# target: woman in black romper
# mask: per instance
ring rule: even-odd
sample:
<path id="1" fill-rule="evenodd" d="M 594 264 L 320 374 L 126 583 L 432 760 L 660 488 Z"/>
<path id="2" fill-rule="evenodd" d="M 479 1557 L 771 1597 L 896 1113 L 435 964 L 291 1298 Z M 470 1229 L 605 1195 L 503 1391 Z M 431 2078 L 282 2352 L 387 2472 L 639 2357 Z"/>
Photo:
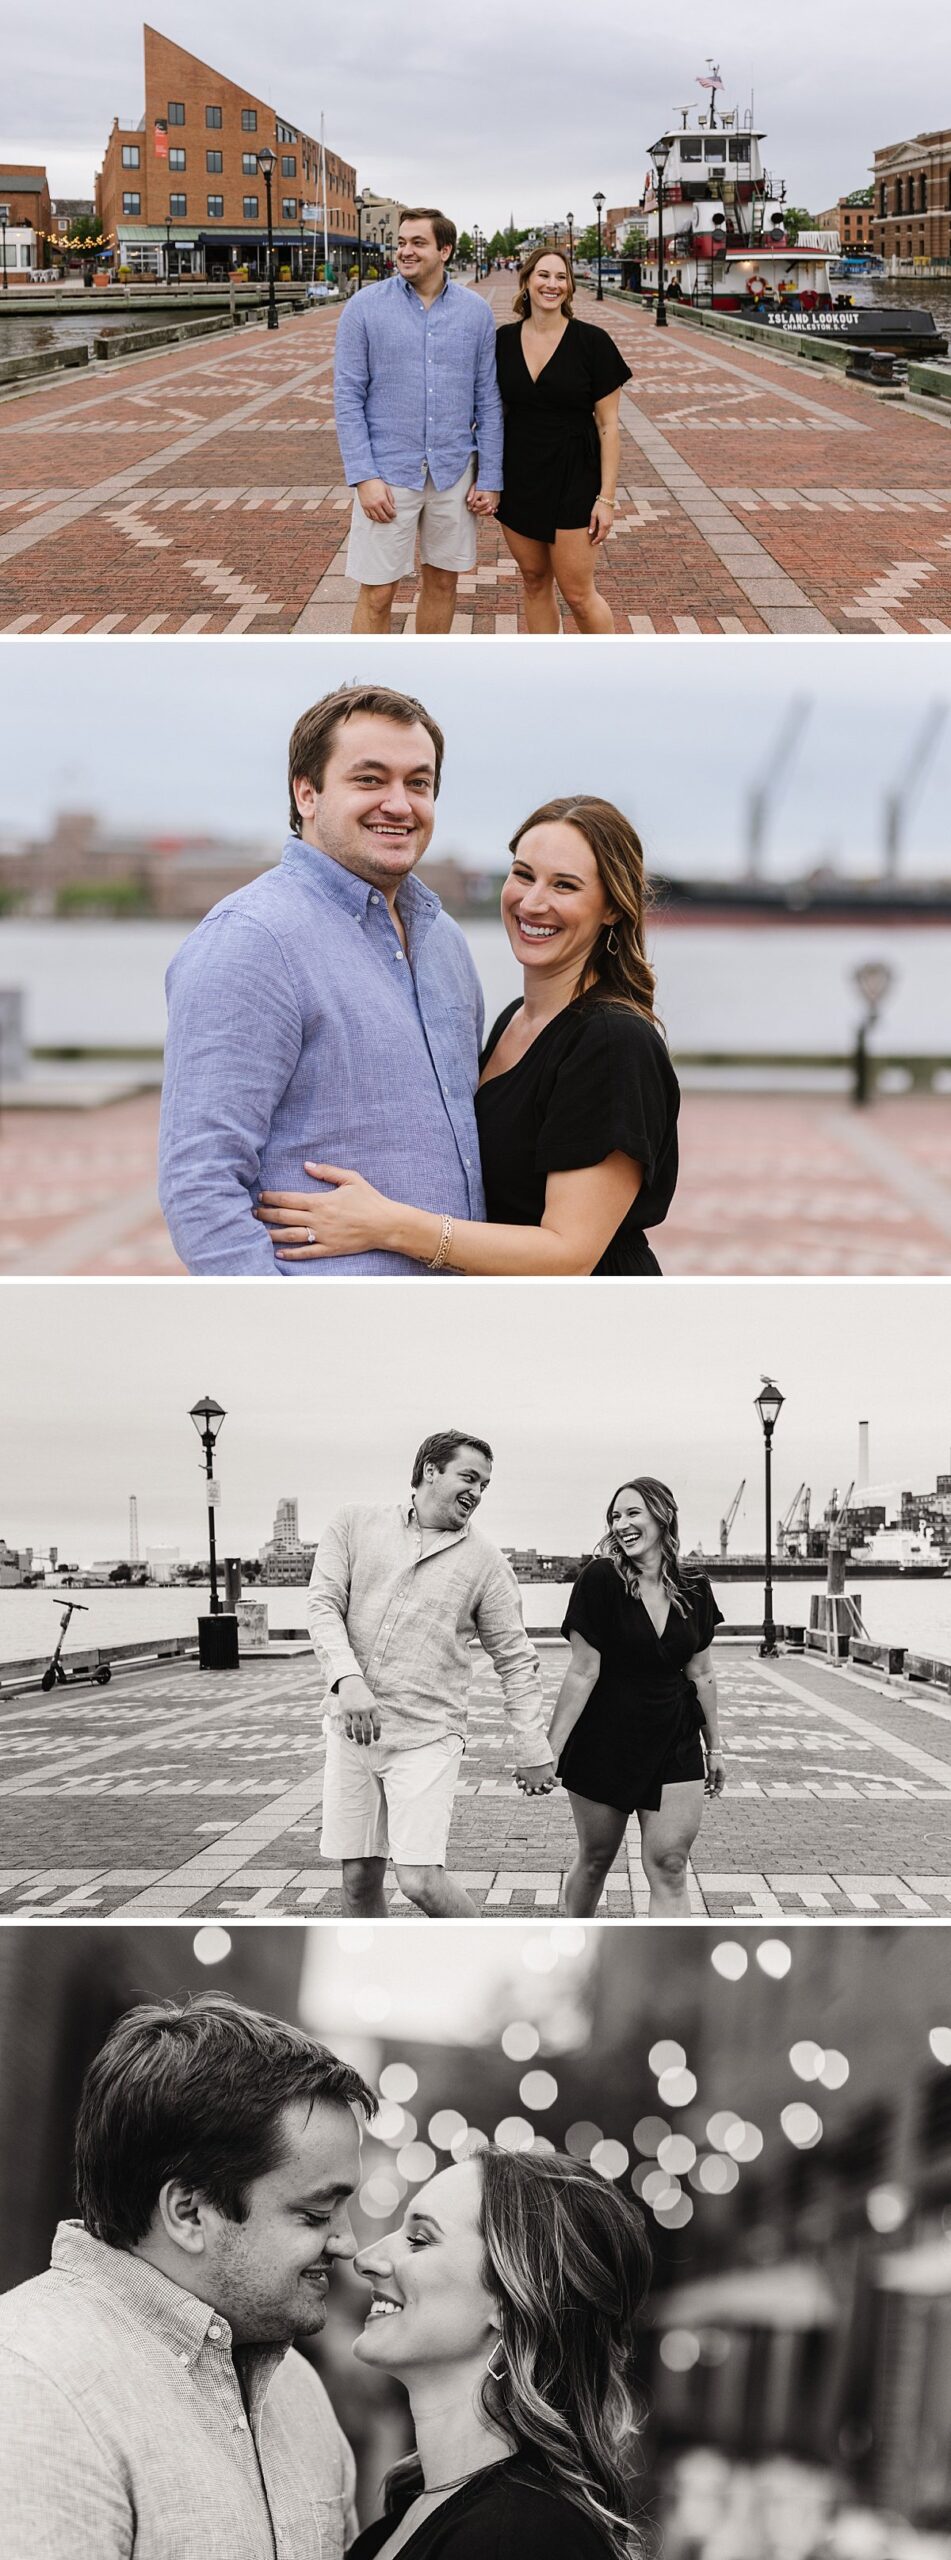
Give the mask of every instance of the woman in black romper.
<path id="1" fill-rule="evenodd" d="M 677 1507 L 672 1492 L 655 1478 L 629 1478 L 608 1505 L 608 1534 L 575 1583 L 563 1625 L 571 1646 L 571 1662 L 559 1695 L 549 1735 L 578 1832 L 579 1854 L 566 1884 L 566 1908 L 574 1917 L 593 1913 L 633 1811 L 638 1815 L 651 1916 L 687 1916 L 686 1862 L 701 1821 L 704 1795 L 719 1796 L 725 1783 L 710 1646 L 721 1615 L 706 1576 L 688 1571 L 680 1563 Z"/>
<path id="2" fill-rule="evenodd" d="M 507 1277 L 656 1274 L 659 1267 L 645 1236 L 665 1218 L 677 1180 L 679 1087 L 653 1006 L 654 978 L 644 947 L 645 884 L 642 847 L 630 821 L 608 801 L 581 798 L 551 801 L 528 817 L 511 841 L 512 865 L 502 893 L 502 919 L 523 975 L 523 994 L 501 1013 L 487 1039 L 476 1103 L 486 1220 L 452 1219 L 437 1200 L 426 1210 L 394 1202 L 353 1172 L 307 1163 L 304 1170 L 334 1187 L 325 1193 L 265 1194 L 257 1213 L 270 1230 L 280 1257 L 315 1260 L 327 1253 L 397 1251 L 434 1270 Z"/>
<path id="3" fill-rule="evenodd" d="M 500 328 L 497 339 L 498 382 L 505 415 L 503 486 L 497 517 L 524 584 L 527 627 L 531 633 L 556 633 L 561 629 L 556 586 L 583 634 L 613 632 L 613 614 L 594 583 L 598 550 L 613 527 L 619 457 L 619 395 L 631 372 L 606 329 L 573 318 L 574 279 L 569 261 L 561 251 L 538 247 L 520 269 L 515 321 Z"/>

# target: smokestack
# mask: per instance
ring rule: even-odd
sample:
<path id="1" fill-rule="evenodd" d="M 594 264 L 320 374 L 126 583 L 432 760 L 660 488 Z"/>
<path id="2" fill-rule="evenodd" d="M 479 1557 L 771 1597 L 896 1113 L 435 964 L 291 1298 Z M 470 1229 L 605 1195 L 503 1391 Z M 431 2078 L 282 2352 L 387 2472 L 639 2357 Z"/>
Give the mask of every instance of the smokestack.
<path id="1" fill-rule="evenodd" d="M 860 1420 L 858 1428 L 858 1460 L 857 1489 L 864 1489 L 869 1484 L 869 1425 L 867 1420 Z"/>

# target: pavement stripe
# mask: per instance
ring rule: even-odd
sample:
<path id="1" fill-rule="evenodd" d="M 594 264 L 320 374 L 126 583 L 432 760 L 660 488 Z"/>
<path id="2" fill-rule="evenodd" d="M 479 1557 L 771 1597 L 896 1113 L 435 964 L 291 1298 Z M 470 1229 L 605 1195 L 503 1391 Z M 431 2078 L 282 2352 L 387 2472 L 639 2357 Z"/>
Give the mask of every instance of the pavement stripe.
<path id="1" fill-rule="evenodd" d="M 141 1911 L 163 1916 L 181 1916 L 247 1864 L 248 1858 L 261 1852 L 270 1842 L 284 1834 L 293 1822 L 310 1816 L 316 1820 L 322 1801 L 323 1773 L 298 1782 L 229 1832 L 220 1847 L 209 1846 L 166 1874 L 161 1886 L 153 1886 L 116 1908 L 115 1917 L 130 1917 Z"/>
<path id="2" fill-rule="evenodd" d="M 158 464 L 164 470 L 221 437 L 235 433 L 266 410 L 312 384 L 317 374 L 331 370 L 333 359 L 328 356 L 320 366 L 309 365 L 301 371 L 286 375 L 279 384 L 256 395 L 252 400 L 199 427 L 149 458 L 46 511 L 29 525 L 0 538 L 0 561 L 12 559 L 85 517 L 104 504 L 152 477 Z"/>
<path id="3" fill-rule="evenodd" d="M 91 1259 L 155 1219 L 156 1207 L 154 1180 L 86 1213 L 43 1241 L 38 1241 L 8 1259 L 4 1267 L 9 1276 L 65 1274 L 82 1270 Z"/>
<path id="4" fill-rule="evenodd" d="M 757 396 L 770 399 L 777 398 L 814 416 L 831 430 L 848 435 L 873 433 L 873 427 L 831 408 L 803 391 L 797 391 L 771 379 L 757 382 Z M 695 351 L 695 360 L 699 365 L 729 374 L 739 379 L 749 392 L 752 376 L 746 366 L 720 355 L 713 355 L 705 344 Z M 761 356 L 777 368 L 789 360 L 772 353 L 767 347 L 749 348 L 754 358 Z M 680 323 L 681 328 L 693 325 Z"/>
<path id="5" fill-rule="evenodd" d="M 809 1706 L 813 1712 L 820 1708 L 823 1715 L 876 1747 L 880 1751 L 899 1760 L 908 1768 L 936 1783 L 941 1794 L 951 1796 L 951 1767 L 913 1745 L 884 1732 L 881 1727 L 809 1689 L 802 1683 L 764 1667 L 762 1677 L 770 1686 Z"/>
<path id="6" fill-rule="evenodd" d="M 886 1172 L 893 1190 L 942 1234 L 951 1237 L 951 1195 L 946 1184 L 910 1159 L 873 1124 L 856 1114 L 841 1113 L 834 1116 L 831 1125 L 832 1133 L 863 1166 L 879 1177 Z"/>
<path id="7" fill-rule="evenodd" d="M 621 416 L 624 427 L 733 583 L 749 598 L 769 630 L 832 632 L 835 627 L 810 601 L 806 595 L 711 490 L 703 478 L 686 463 L 671 442 L 627 393 L 621 398 Z"/>

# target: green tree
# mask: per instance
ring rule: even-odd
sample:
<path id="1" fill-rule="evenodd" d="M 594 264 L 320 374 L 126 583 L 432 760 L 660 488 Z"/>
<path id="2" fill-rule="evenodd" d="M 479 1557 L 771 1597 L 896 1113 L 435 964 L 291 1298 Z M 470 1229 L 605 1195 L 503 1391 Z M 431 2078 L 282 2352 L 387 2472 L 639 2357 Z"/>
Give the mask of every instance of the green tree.
<path id="1" fill-rule="evenodd" d="M 807 208 L 787 205 L 783 208 L 785 227 L 787 239 L 791 245 L 795 245 L 801 230 L 816 227 L 816 217 Z"/>
<path id="2" fill-rule="evenodd" d="M 472 238 L 468 231 L 464 231 L 459 234 L 457 243 L 456 258 L 460 265 L 468 265 L 474 262 L 474 250 Z"/>
<path id="3" fill-rule="evenodd" d="M 78 215 L 74 223 L 68 241 L 64 244 L 67 249 L 84 250 L 98 248 L 103 245 L 104 236 L 101 219 L 96 213 Z"/>

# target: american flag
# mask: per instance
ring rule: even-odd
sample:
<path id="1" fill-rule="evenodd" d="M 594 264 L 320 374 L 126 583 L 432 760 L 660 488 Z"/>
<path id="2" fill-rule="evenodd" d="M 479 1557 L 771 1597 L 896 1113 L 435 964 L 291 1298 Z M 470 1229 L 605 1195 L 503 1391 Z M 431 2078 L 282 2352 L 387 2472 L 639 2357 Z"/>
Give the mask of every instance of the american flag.
<path id="1" fill-rule="evenodd" d="M 698 75 L 696 84 L 708 89 L 714 90 L 722 84 L 719 70 L 712 67 L 710 75 Z"/>

